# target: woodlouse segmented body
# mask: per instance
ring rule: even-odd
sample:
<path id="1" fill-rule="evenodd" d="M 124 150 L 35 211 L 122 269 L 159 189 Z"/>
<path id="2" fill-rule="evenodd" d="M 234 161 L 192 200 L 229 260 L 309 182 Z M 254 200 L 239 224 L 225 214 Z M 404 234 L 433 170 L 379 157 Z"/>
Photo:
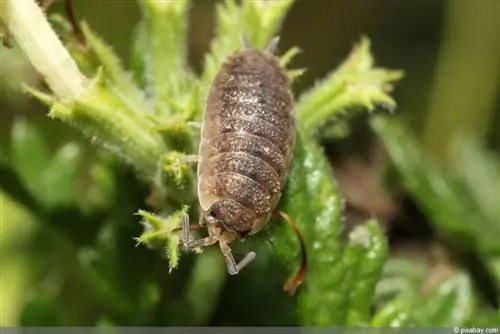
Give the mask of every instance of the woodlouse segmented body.
<path id="1" fill-rule="evenodd" d="M 209 237 L 189 242 L 188 223 L 185 219 L 183 225 L 183 235 L 185 246 L 191 248 L 219 243 L 227 261 L 229 274 L 236 274 L 240 269 L 254 258 L 255 254 L 251 252 L 237 265 L 227 244 L 236 238 L 243 240 L 247 235 L 256 233 L 267 224 L 278 203 L 285 182 L 287 169 L 291 161 L 295 130 L 295 122 L 293 110 L 293 97 L 290 89 L 291 79 L 273 53 L 279 38 L 274 38 L 265 50 L 254 50 L 244 41 L 245 47 L 228 58 L 215 78 L 208 95 L 202 124 L 198 168 L 198 195 L 203 215 L 201 223 L 207 225 Z"/>

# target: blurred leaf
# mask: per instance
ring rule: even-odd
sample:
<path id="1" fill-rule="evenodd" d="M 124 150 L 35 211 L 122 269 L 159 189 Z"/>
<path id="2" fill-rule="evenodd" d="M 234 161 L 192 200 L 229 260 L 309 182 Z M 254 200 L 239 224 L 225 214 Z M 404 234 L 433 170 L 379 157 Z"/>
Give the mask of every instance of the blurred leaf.
<path id="1" fill-rule="evenodd" d="M 337 311 L 343 307 L 343 297 L 338 290 L 344 275 L 340 251 L 340 222 L 342 206 L 340 194 L 333 177 L 331 168 L 323 153 L 311 137 L 299 126 L 297 136 L 292 165 L 290 169 L 288 181 L 282 199 L 279 204 L 279 209 L 288 214 L 294 221 L 304 238 L 309 256 L 308 271 L 304 285 L 298 292 L 298 310 L 302 319 L 302 325 L 307 326 L 339 325 L 343 323 L 342 315 Z M 277 256 L 294 271 L 300 262 L 300 248 L 297 238 L 286 224 L 272 224 L 270 239 Z"/>
<path id="2" fill-rule="evenodd" d="M 147 54 L 148 45 L 146 21 L 142 20 L 137 23 L 137 24 L 134 30 L 133 35 L 132 42 L 131 59 L 131 63 L 130 67 L 133 72 L 133 78 L 135 82 L 140 88 L 144 90 L 147 86 L 147 78 L 146 74 L 147 68 L 147 60 L 145 56 L 146 52 Z"/>
<path id="3" fill-rule="evenodd" d="M 136 56 L 142 56 L 142 60 L 136 59 L 136 64 L 146 64 L 144 66 L 149 95 L 151 94 L 155 109 L 157 115 L 170 115 L 176 112 L 181 112 L 189 114 L 183 107 L 190 106 L 189 95 L 185 93 L 192 90 L 196 85 L 194 76 L 187 66 L 187 34 L 189 1 L 185 0 L 163 2 L 151 0 L 139 1 L 144 19 L 138 29 L 145 29 L 143 33 L 137 32 L 144 40 L 136 41 L 136 48 L 142 49 L 140 53 L 136 50 Z M 176 104 L 178 108 L 173 108 Z"/>
<path id="4" fill-rule="evenodd" d="M 349 235 L 349 242 L 344 252 L 343 262 L 347 272 L 342 289 L 345 289 L 347 297 L 346 305 L 344 311 L 347 315 L 346 326 L 365 326 L 369 324 L 372 303 L 377 282 L 380 278 L 383 266 L 387 255 L 388 249 L 386 238 L 377 221 L 372 219 L 363 225 L 357 226 Z"/>
<path id="5" fill-rule="evenodd" d="M 88 283 L 93 287 L 94 291 L 98 295 L 100 300 L 114 312 L 122 314 L 128 314 L 131 310 L 132 305 L 124 297 L 117 283 L 109 263 L 113 261 L 95 250 L 90 248 L 88 249 L 82 249 L 79 254 L 79 261 Z"/>
<path id="6" fill-rule="evenodd" d="M 0 146 L 0 164 L 4 165 L 8 164 L 10 160 L 7 154 L 3 148 L 4 147 Z"/>
<path id="7" fill-rule="evenodd" d="M 59 326 L 63 325 L 60 316 L 60 311 L 58 308 L 56 303 L 54 303 L 53 296 L 46 296 L 43 294 L 34 296 L 24 304 L 24 306 L 19 317 L 19 326 Z"/>
<path id="8" fill-rule="evenodd" d="M 442 233 L 453 236 L 470 248 L 496 253 L 500 252 L 500 245 L 498 241 L 498 224 L 491 224 L 483 212 L 478 208 L 467 187 L 456 178 L 452 171 L 442 171 L 427 161 L 420 150 L 418 143 L 409 130 L 400 123 L 387 117 L 377 116 L 372 119 L 372 127 L 383 142 L 391 158 L 402 177 L 406 188 L 412 195 Z"/>
<path id="9" fill-rule="evenodd" d="M 488 220 L 490 227 L 490 234 L 500 234 L 500 205 L 497 204 L 500 197 L 500 161 L 496 156 L 482 148 L 476 139 L 466 137 L 456 141 L 453 157 L 454 165 L 457 176 L 466 186 L 478 208 Z M 498 239 L 489 239 L 492 243 L 491 248 L 495 248 L 495 246 L 498 242 Z"/>
<path id="10" fill-rule="evenodd" d="M 83 248 L 78 253 L 78 260 L 85 278 L 88 282 L 88 286 L 92 287 L 94 291 L 88 292 L 96 294 L 101 303 L 107 307 L 111 315 L 123 317 L 128 315 L 138 305 L 132 305 L 130 301 L 123 292 L 119 276 L 121 274 L 118 270 L 116 253 L 120 251 L 116 247 L 115 240 L 117 237 L 111 224 L 106 224 L 101 230 L 98 237 L 96 248 Z"/>
<path id="11" fill-rule="evenodd" d="M 376 291 L 376 302 L 380 301 L 384 301 L 388 298 L 394 299 L 396 297 L 401 297 L 406 296 L 410 298 L 417 293 L 420 285 L 428 273 L 428 269 L 423 263 L 408 259 L 402 258 L 390 258 L 385 264 L 383 269 L 381 278 L 377 284 Z"/>
<path id="12" fill-rule="evenodd" d="M 381 308 L 378 311 L 373 317 L 370 325 L 374 327 L 404 327 L 409 325 L 410 319 L 410 315 L 413 305 L 413 300 L 407 296 L 397 298 L 387 303 Z"/>
<path id="13" fill-rule="evenodd" d="M 107 156 L 105 159 L 101 158 L 91 162 L 91 165 L 88 170 L 89 175 L 91 180 L 90 185 L 83 196 L 82 200 L 78 202 L 80 207 L 86 213 L 111 207 L 113 203 L 113 199 L 115 196 L 116 186 L 113 179 L 113 173 Z"/>
<path id="14" fill-rule="evenodd" d="M 20 177 L 28 189 L 39 199 L 43 199 L 45 192 L 42 185 L 42 179 L 41 175 L 45 171 L 49 164 L 50 158 L 50 151 L 43 136 L 39 133 L 38 129 L 25 119 L 19 118 L 14 121 L 12 130 L 11 145 L 11 156 L 12 166 Z"/>
<path id="15" fill-rule="evenodd" d="M 377 103 L 392 111 L 396 106 L 396 102 L 388 94 L 392 89 L 392 83 L 403 77 L 403 71 L 390 70 L 374 67 L 374 60 L 370 50 L 371 43 L 368 38 L 363 37 L 353 50 L 347 59 L 341 64 L 339 68 L 333 71 L 308 91 L 302 94 L 297 104 L 297 115 L 302 120 L 304 128 L 309 131 L 314 130 L 325 123 L 334 115 L 357 108 L 367 109 L 373 111 Z"/>
<path id="16" fill-rule="evenodd" d="M 63 206 L 68 206 L 74 201 L 76 194 L 77 172 L 83 158 L 83 152 L 81 148 L 78 144 L 69 142 L 63 145 L 55 154 L 51 159 L 46 170 L 42 171 L 41 176 L 42 182 L 42 186 L 45 196 L 41 199 L 48 207 Z"/>
<path id="17" fill-rule="evenodd" d="M 483 307 L 475 310 L 475 312 L 464 326 L 471 327 L 497 327 L 500 323 L 500 311 Z"/>
<path id="18" fill-rule="evenodd" d="M 191 274 L 190 279 L 186 286 L 185 298 L 191 307 L 192 313 L 192 318 L 189 325 L 196 326 L 202 326 L 210 322 L 210 318 L 215 310 L 213 309 L 218 306 L 217 302 L 222 291 L 227 278 L 227 271 L 225 267 L 225 263 L 222 258 L 219 251 L 214 249 L 205 252 L 204 256 L 196 258 L 196 262 Z"/>
<path id="19" fill-rule="evenodd" d="M 412 320 L 414 325 L 419 326 L 434 326 L 438 327 L 451 326 L 461 326 L 465 325 L 472 315 L 475 308 L 475 298 L 472 283 L 466 274 L 459 273 L 444 280 L 428 293 L 422 302 L 415 304 L 412 309 Z"/>
<path id="20" fill-rule="evenodd" d="M 0 187 L 1 191 L 9 195 L 13 199 L 27 208 L 36 214 L 43 214 L 43 208 L 37 198 L 34 197 L 30 190 L 26 188 L 26 186 L 17 173 L 11 167 L 6 164 L 0 163 Z"/>

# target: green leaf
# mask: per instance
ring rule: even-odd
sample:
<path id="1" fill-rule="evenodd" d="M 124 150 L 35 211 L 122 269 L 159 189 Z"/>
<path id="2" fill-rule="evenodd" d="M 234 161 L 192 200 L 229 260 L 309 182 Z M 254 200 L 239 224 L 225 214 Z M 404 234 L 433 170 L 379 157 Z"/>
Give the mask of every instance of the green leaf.
<path id="1" fill-rule="evenodd" d="M 61 314 L 54 301 L 53 296 L 39 295 L 34 296 L 24 304 L 19 317 L 19 325 L 24 326 L 62 326 Z"/>
<path id="2" fill-rule="evenodd" d="M 151 109 L 145 98 L 144 94 L 138 88 L 132 80 L 132 75 L 123 69 L 120 59 L 116 56 L 111 48 L 95 34 L 91 30 L 86 24 L 82 24 L 82 30 L 86 39 L 89 48 L 102 66 L 104 70 L 105 78 L 113 83 L 107 87 L 116 94 L 128 107 L 123 110 L 138 115 L 145 115 L 151 113 Z"/>
<path id="3" fill-rule="evenodd" d="M 145 20 L 140 20 L 136 26 L 133 33 L 132 43 L 131 58 L 131 69 L 133 72 L 133 78 L 135 83 L 143 90 L 145 90 L 147 86 L 147 60 L 145 56 L 148 51 L 148 45 L 147 28 Z"/>
<path id="4" fill-rule="evenodd" d="M 226 270 L 225 263 L 217 249 L 213 249 L 205 252 L 202 256 L 198 256 L 189 281 L 186 287 L 185 297 L 192 310 L 192 318 L 189 325 L 196 326 L 202 326 L 208 323 L 218 304 L 214 302 L 222 292 L 228 275 Z"/>
<path id="5" fill-rule="evenodd" d="M 42 199 L 45 195 L 45 190 L 42 185 L 42 174 L 46 169 L 49 164 L 50 152 L 44 138 L 37 128 L 31 124 L 26 119 L 18 118 L 13 125 L 11 139 L 11 154 L 12 166 L 20 177 L 26 186 L 38 199 Z"/>
<path id="6" fill-rule="evenodd" d="M 410 314 L 413 306 L 413 299 L 408 296 L 403 296 L 405 297 L 397 298 L 387 303 L 381 308 L 378 311 L 373 317 L 370 325 L 374 327 L 403 327 L 408 326 L 411 320 Z"/>
<path id="7" fill-rule="evenodd" d="M 113 200 L 115 197 L 116 185 L 115 185 L 109 159 L 111 157 L 102 157 L 96 161 L 92 161 L 88 171 L 91 180 L 89 188 L 86 191 L 79 203 L 80 208 L 86 213 L 96 210 L 108 208 L 114 204 Z"/>
<path id="8" fill-rule="evenodd" d="M 97 76 L 85 92 L 75 101 L 57 101 L 50 96 L 33 89 L 28 89 L 29 93 L 52 108 L 49 116 L 58 118 L 77 128 L 93 141 L 98 143 L 123 161 L 135 167 L 142 178 L 154 179 L 158 171 L 158 164 L 162 156 L 166 152 L 166 148 L 159 134 L 150 130 L 154 124 L 150 119 L 134 112 L 133 107 L 127 100 L 123 100 L 121 93 L 112 87 L 113 85 L 106 80 L 103 71 L 99 71 Z"/>
<path id="9" fill-rule="evenodd" d="M 500 205 L 498 205 L 498 198 L 500 198 L 500 160 L 491 152 L 484 149 L 475 138 L 465 137 L 455 141 L 453 154 L 454 170 L 458 178 L 465 184 L 479 211 L 483 213 L 490 226 L 490 235 L 500 235 Z M 488 242 L 492 245 L 483 245 L 484 248 L 489 248 L 494 249 L 498 243 L 497 238 L 489 238 L 487 239 L 482 239 L 482 243 Z"/>
<path id="10" fill-rule="evenodd" d="M 478 207 L 466 186 L 456 178 L 454 171 L 442 170 L 426 160 L 416 140 L 408 129 L 399 122 L 384 116 L 375 116 L 372 121 L 372 127 L 383 142 L 391 158 L 402 178 L 406 188 L 416 200 L 422 209 L 432 220 L 440 231 L 445 234 L 456 238 L 469 248 L 492 252 L 500 251 L 497 236 L 500 232 L 494 233 L 499 224 L 491 224 L 486 216 Z"/>
<path id="11" fill-rule="evenodd" d="M 375 301 L 391 299 L 401 296 L 408 296 L 408 298 L 418 293 L 418 288 L 428 273 L 428 268 L 423 263 L 408 259 L 402 258 L 390 258 L 385 264 L 382 273 L 382 277 L 377 284 L 376 289 L 376 296 Z"/>
<path id="12" fill-rule="evenodd" d="M 133 305 L 129 297 L 129 291 L 124 291 L 122 273 L 119 266 L 120 249 L 116 248 L 118 236 L 112 224 L 107 223 L 103 226 L 97 238 L 95 247 L 91 248 L 89 247 L 83 248 L 78 251 L 77 258 L 83 273 L 83 277 L 87 282 L 88 286 L 93 288 L 89 292 L 96 296 L 99 301 L 110 311 L 110 315 L 121 316 L 127 316 L 131 314 L 132 310 L 137 310 L 137 305 Z"/>
<path id="13" fill-rule="evenodd" d="M 170 115 L 175 112 L 180 112 L 182 108 L 173 108 L 173 104 L 183 105 L 186 101 L 186 91 L 192 90 L 194 77 L 187 66 L 187 34 L 189 1 L 185 0 L 177 1 L 163 1 L 146 0 L 140 2 L 143 15 L 143 29 L 147 32 L 142 34 L 145 40 L 140 42 L 143 49 L 142 55 L 143 60 L 139 62 L 145 64 L 146 76 L 148 88 L 154 102 L 157 115 Z"/>
<path id="14" fill-rule="evenodd" d="M 322 151 L 310 136 L 299 125 L 296 141 L 293 160 L 283 197 L 279 204 L 279 209 L 289 215 L 294 221 L 304 238 L 309 256 L 308 271 L 304 285 L 298 292 L 298 310 L 301 317 L 303 326 L 342 325 L 343 320 L 338 311 L 343 305 L 343 296 L 339 293 L 338 288 L 343 279 L 344 273 L 341 257 L 341 246 L 340 242 L 342 201 L 329 164 Z M 278 258 L 290 267 L 294 272 L 300 261 L 300 248 L 296 237 L 285 224 L 273 224 L 270 230 L 270 240 Z"/>
<path id="15" fill-rule="evenodd" d="M 131 311 L 132 306 L 128 300 L 123 295 L 114 273 L 110 265 L 112 261 L 97 250 L 88 248 L 80 250 L 78 257 L 79 262 L 85 278 L 88 282 L 89 286 L 92 286 L 94 291 L 102 302 L 109 307 L 115 312 L 122 314 L 127 314 Z"/>
<path id="16" fill-rule="evenodd" d="M 311 131 L 321 126 L 334 116 L 346 110 L 351 110 L 359 107 L 373 111 L 375 104 L 382 104 L 392 111 L 396 106 L 395 100 L 387 94 L 392 90 L 392 83 L 403 77 L 403 72 L 374 67 L 374 60 L 370 50 L 370 41 L 365 36 L 355 47 L 349 56 L 339 68 L 329 74 L 312 88 L 301 96 L 297 104 L 297 115 L 306 130 Z"/>
<path id="17" fill-rule="evenodd" d="M 52 158 L 46 170 L 44 170 L 41 176 L 43 189 L 45 194 L 41 200 L 49 207 L 70 205 L 74 200 L 76 195 L 77 175 L 78 170 L 83 159 L 83 152 L 79 144 L 69 142 L 63 145 L 55 154 Z"/>
<path id="18" fill-rule="evenodd" d="M 5 165 L 9 164 L 10 159 L 5 151 L 1 145 L 0 147 L 0 163 L 1 165 Z"/>
<path id="19" fill-rule="evenodd" d="M 366 223 L 355 228 L 349 235 L 349 242 L 345 250 L 343 260 L 344 265 L 347 271 L 347 275 L 341 288 L 346 290 L 347 300 L 345 310 L 347 314 L 346 326 L 365 326 L 369 324 L 372 303 L 376 285 L 381 275 L 382 269 L 386 259 L 388 248 L 386 238 L 377 221 L 372 219 Z"/>
<path id="20" fill-rule="evenodd" d="M 144 232 L 136 239 L 139 244 L 145 244 L 152 248 L 166 250 L 170 265 L 170 271 L 178 267 L 180 256 L 178 248 L 180 240 L 180 235 L 174 231 L 180 226 L 181 215 L 187 211 L 188 207 L 186 205 L 185 207 L 166 218 L 160 216 L 143 210 L 139 210 L 138 213 L 143 219 L 141 223 L 144 227 Z"/>
<path id="21" fill-rule="evenodd" d="M 459 273 L 444 280 L 428 293 L 426 297 L 420 302 L 415 304 L 412 311 L 412 318 L 416 326 L 458 326 L 465 325 L 468 320 L 471 316 L 475 308 L 476 303 L 472 283 L 469 277 L 463 273 Z"/>

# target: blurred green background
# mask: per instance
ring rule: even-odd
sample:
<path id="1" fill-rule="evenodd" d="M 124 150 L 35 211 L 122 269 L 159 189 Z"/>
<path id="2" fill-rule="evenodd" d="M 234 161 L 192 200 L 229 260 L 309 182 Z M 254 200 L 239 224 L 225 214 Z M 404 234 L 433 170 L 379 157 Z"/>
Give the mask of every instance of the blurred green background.
<path id="1" fill-rule="evenodd" d="M 158 259 L 158 254 L 143 247 L 135 247 L 133 238 L 141 233 L 139 218 L 132 216 L 149 195 L 148 189 L 134 178 L 131 171 L 109 159 L 66 125 L 46 117 L 46 108 L 22 93 L 20 84 L 41 85 L 41 81 L 20 50 L 0 48 L 0 162 L 12 158 L 32 184 L 42 178 L 49 179 L 42 195 L 59 204 L 64 192 L 79 202 L 79 209 L 62 205 L 47 215 L 34 206 L 20 204 L 12 194 L 25 195 L 7 167 L 0 169 L 0 325 L 91 325 L 95 324 L 142 325 L 280 325 L 296 323 L 292 302 L 280 289 L 282 275 L 255 278 L 250 273 L 228 279 L 218 253 L 208 253 L 206 261 L 197 264 L 194 270 L 204 273 L 200 276 L 187 269 L 192 256 L 186 256 L 184 265 L 169 276 L 167 259 Z M 449 153 L 460 136 L 471 136 L 496 155 L 500 149 L 500 2 L 492 0 L 438 0 L 434 1 L 356 0 L 347 1 L 297 0 L 284 22 L 280 49 L 285 50 L 296 45 L 303 51 L 294 60 L 294 68 L 308 68 L 297 84 L 298 91 L 309 87 L 343 60 L 362 34 L 372 39 L 374 56 L 379 66 L 404 70 L 405 78 L 397 84 L 393 95 L 398 104 L 395 114 L 414 132 L 423 152 L 437 167 L 450 168 Z M 414 259 L 439 270 L 428 270 L 435 273 L 448 270 L 449 256 L 474 262 L 474 255 L 435 240 L 436 228 L 433 220 L 409 194 L 411 189 L 400 186 L 392 169 L 388 174 L 389 195 L 380 182 L 389 160 L 364 118 L 353 120 L 352 132 L 345 138 L 326 138 L 323 143 L 335 169 L 335 176 L 347 200 L 346 223 L 349 227 L 370 216 L 377 216 L 383 224 L 390 241 L 391 253 Z M 127 65 L 130 60 L 130 48 L 133 29 L 140 17 L 136 1 L 75 0 L 75 12 L 109 43 Z M 129 289 L 134 296 L 122 302 L 115 287 L 100 283 L 99 277 L 88 278 L 74 259 L 91 267 L 100 266 L 93 253 L 75 255 L 75 245 L 87 246 L 97 233 L 107 241 L 105 233 L 115 233 L 115 248 L 104 242 L 102 248 L 123 267 L 94 271 L 111 275 L 136 271 L 164 282 L 168 287 L 158 291 L 153 287 L 136 285 L 137 275 L 114 278 L 119 288 Z M 214 0 L 194 0 L 190 14 L 189 41 L 189 59 L 196 70 L 201 71 L 202 58 L 209 46 L 214 26 Z M 59 154 L 62 174 L 43 176 L 44 150 L 53 154 Z M 478 277 L 479 284 L 494 284 L 483 291 L 493 304 L 498 303 L 498 281 L 491 283 L 488 277 Z M 51 188 L 50 177 L 74 180 L 69 189 Z M 103 232 L 94 227 L 101 218 L 116 221 L 115 230 Z M 161 300 L 154 313 L 137 313 L 131 319 L 130 311 Z M 62 1 L 56 1 L 50 8 L 50 12 L 64 13 Z M 74 171 L 64 161 L 76 158 L 83 163 Z M 244 291 L 250 286 L 258 292 L 252 300 Z M 421 289 L 430 289 L 434 278 L 429 275 Z M 121 307 L 99 300 L 101 294 L 113 300 Z M 16 157 L 7 154 L 15 145 L 21 146 Z M 500 186 L 499 180 L 486 180 L 484 186 Z M 107 201 L 115 203 L 112 214 L 107 214 Z M 273 266 L 265 257 L 258 266 Z M 121 196 L 123 190 L 136 195 L 132 198 Z M 500 207 L 500 197 L 489 199 Z M 45 145 L 34 135 L 37 130 Z M 89 284 L 100 293 L 90 292 Z M 492 229 L 499 241 L 498 229 Z M 190 277 L 199 277 L 186 284 Z"/>

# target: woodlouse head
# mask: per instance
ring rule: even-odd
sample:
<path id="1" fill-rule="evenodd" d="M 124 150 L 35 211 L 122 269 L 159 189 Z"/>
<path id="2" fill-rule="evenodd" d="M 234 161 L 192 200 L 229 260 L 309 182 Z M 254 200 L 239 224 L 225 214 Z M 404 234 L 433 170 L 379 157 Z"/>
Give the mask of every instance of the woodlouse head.
<path id="1" fill-rule="evenodd" d="M 235 232 L 242 238 L 247 235 L 253 226 L 256 217 L 254 213 L 238 202 L 230 199 L 215 201 L 205 215 L 205 220 L 207 224 L 213 224 L 219 226 L 224 231 L 230 231 Z"/>

